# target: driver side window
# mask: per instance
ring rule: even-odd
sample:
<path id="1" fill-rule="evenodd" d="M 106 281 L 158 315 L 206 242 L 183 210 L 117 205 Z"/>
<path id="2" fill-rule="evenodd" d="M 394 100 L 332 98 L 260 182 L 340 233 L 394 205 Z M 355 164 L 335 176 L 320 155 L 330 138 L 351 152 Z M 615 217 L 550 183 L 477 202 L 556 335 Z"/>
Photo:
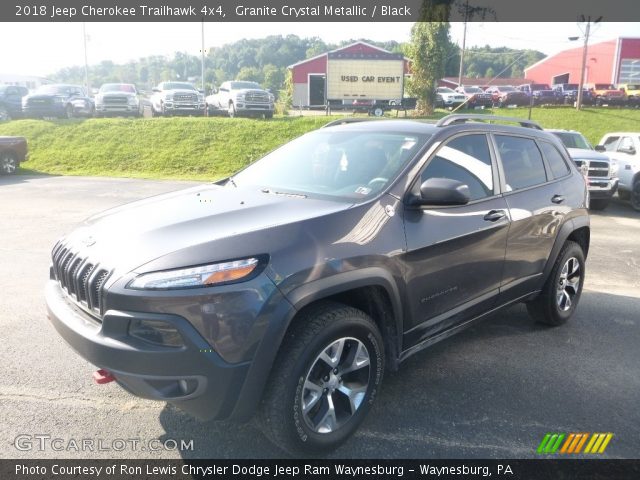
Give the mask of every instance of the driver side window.
<path id="1" fill-rule="evenodd" d="M 439 149 L 436 155 L 430 161 L 421 176 L 421 183 L 431 178 L 445 178 L 455 180 L 465 184 L 469 187 L 471 201 L 493 196 L 493 174 L 491 162 L 491 157 L 486 135 L 482 134 L 471 134 L 455 138 Z"/>

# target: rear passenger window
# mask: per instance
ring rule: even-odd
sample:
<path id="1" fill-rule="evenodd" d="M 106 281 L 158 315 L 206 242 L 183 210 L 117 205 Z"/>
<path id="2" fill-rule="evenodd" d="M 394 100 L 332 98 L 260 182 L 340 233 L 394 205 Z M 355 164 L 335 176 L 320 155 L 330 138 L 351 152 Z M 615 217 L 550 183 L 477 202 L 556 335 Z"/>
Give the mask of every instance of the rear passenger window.
<path id="1" fill-rule="evenodd" d="M 493 195 L 493 181 L 491 161 L 491 157 L 486 136 L 476 134 L 457 137 L 438 150 L 437 154 L 429 163 L 421 176 L 421 182 L 431 178 L 446 178 L 456 180 L 468 186 L 470 191 L 470 201 L 476 200 Z"/>
<path id="2" fill-rule="evenodd" d="M 540 147 L 555 179 L 560 178 L 567 175 L 570 171 L 568 166 L 563 157 L 557 149 L 557 148 L 550 144 L 545 142 L 540 142 Z"/>
<path id="3" fill-rule="evenodd" d="M 496 135 L 495 137 L 504 170 L 507 191 L 513 191 L 544 183 L 547 181 L 546 172 L 541 154 L 534 140 L 526 138 L 503 135 Z"/>

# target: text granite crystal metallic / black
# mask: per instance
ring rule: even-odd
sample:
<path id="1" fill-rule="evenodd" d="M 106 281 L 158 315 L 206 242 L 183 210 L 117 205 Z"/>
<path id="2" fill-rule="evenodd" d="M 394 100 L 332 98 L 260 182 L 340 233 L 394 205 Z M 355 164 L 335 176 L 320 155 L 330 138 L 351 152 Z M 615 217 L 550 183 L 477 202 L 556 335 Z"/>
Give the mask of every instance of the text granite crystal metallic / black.
<path id="1" fill-rule="evenodd" d="M 585 180 L 558 139 L 531 121 L 482 116 L 497 123 L 482 123 L 477 115 L 449 115 L 435 124 L 416 121 L 338 121 L 288 143 L 228 179 L 127 204 L 91 217 L 54 246 L 46 298 L 51 322 L 68 343 L 106 375 L 137 396 L 167 401 L 202 419 L 245 419 L 254 415 L 266 436 L 290 452 L 319 452 L 335 448 L 352 434 L 365 417 L 380 388 L 384 371 L 395 370 L 405 358 L 503 307 L 525 301 L 534 320 L 554 326 L 564 323 L 575 312 L 583 285 L 589 242 L 588 195 Z"/>

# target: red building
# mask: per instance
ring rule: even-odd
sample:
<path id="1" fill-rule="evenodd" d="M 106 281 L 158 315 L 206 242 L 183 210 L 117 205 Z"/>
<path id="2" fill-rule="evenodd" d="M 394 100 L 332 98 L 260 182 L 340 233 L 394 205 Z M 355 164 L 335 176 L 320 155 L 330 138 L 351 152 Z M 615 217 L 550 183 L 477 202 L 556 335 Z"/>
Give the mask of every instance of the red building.
<path id="1" fill-rule="evenodd" d="M 621 84 L 626 83 L 640 83 L 640 38 L 620 38 L 588 45 L 584 84 L 605 83 Z M 583 53 L 583 47 L 579 46 L 550 56 L 525 69 L 525 78 L 532 82 L 553 84 L 568 83 L 579 84 Z"/>
<path id="2" fill-rule="evenodd" d="M 328 58 L 330 54 L 335 57 L 342 56 L 356 58 L 360 61 L 368 62 L 374 71 L 376 63 L 387 60 L 398 55 L 391 52 L 364 42 L 359 41 L 346 46 L 299 62 L 288 67 L 292 70 L 293 90 L 293 105 L 297 107 L 322 106 L 327 104 L 326 93 L 327 87 L 326 82 Z M 409 75 L 409 59 L 404 58 L 404 73 Z"/>

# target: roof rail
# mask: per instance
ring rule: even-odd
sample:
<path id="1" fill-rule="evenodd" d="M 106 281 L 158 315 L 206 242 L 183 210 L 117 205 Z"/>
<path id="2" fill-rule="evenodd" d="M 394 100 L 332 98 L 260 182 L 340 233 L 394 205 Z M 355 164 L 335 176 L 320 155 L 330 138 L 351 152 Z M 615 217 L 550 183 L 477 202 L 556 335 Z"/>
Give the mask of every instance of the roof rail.
<path id="1" fill-rule="evenodd" d="M 442 118 L 436 123 L 436 127 L 441 127 L 459 123 L 464 123 L 471 120 L 490 121 L 497 121 L 517 123 L 522 127 L 538 129 L 539 131 L 544 129 L 536 122 L 520 118 L 499 116 L 495 115 L 473 114 L 453 114 Z"/>
<path id="2" fill-rule="evenodd" d="M 347 117 L 339 119 L 335 120 L 334 120 L 322 126 L 321 128 L 325 128 L 335 126 L 353 123 L 356 123 L 368 121 L 373 121 L 373 119 L 369 118 Z"/>

